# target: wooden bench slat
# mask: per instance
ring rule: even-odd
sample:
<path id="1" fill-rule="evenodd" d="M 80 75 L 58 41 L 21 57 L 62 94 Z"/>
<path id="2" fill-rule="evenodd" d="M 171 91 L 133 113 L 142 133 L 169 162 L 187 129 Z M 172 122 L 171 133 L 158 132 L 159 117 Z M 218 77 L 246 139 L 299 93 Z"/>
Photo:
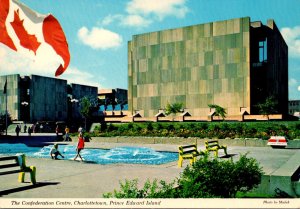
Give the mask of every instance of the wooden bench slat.
<path id="1" fill-rule="evenodd" d="M 12 170 L 10 171 L 6 171 L 0 172 L 0 175 L 4 175 L 11 174 L 18 173 L 21 171 L 19 170 Z"/>
<path id="2" fill-rule="evenodd" d="M 218 143 L 218 140 L 212 140 L 210 141 L 206 141 L 209 143 L 214 143 L 212 142 Z"/>
<path id="3" fill-rule="evenodd" d="M 0 165 L 0 169 L 8 168 L 12 167 L 16 167 L 20 165 L 17 163 L 13 163 L 11 164 L 6 164 Z"/>
<path id="4" fill-rule="evenodd" d="M 19 158 L 16 156 L 6 156 L 4 157 L 0 157 L 0 161 L 13 160 L 15 160 Z"/>
<path id="5" fill-rule="evenodd" d="M 198 151 L 196 150 L 187 150 L 183 151 L 179 154 L 185 154 L 194 153 L 198 153 Z"/>
<path id="6" fill-rule="evenodd" d="M 218 150 L 223 149 L 226 155 L 227 155 L 227 146 L 225 145 L 220 145 L 218 140 L 214 140 L 210 141 L 205 141 L 206 152 L 207 151 L 214 151 L 215 153 L 215 157 L 218 157 Z"/>
<path id="7" fill-rule="evenodd" d="M 179 146 L 182 148 L 189 148 L 196 147 L 196 145 L 187 145 L 183 146 Z"/>
<path id="8" fill-rule="evenodd" d="M 195 144 L 190 144 L 192 145 L 187 145 L 179 146 L 178 148 L 179 150 L 178 155 L 179 153 L 178 163 L 178 167 L 182 167 L 182 162 L 184 159 L 188 159 L 190 160 L 190 164 L 192 164 L 196 161 L 196 157 L 197 157 L 203 154 L 203 152 L 197 150 L 197 145 Z"/>
<path id="9" fill-rule="evenodd" d="M 209 145 L 205 147 L 209 148 L 220 147 L 220 146 L 216 144 L 217 145 Z"/>

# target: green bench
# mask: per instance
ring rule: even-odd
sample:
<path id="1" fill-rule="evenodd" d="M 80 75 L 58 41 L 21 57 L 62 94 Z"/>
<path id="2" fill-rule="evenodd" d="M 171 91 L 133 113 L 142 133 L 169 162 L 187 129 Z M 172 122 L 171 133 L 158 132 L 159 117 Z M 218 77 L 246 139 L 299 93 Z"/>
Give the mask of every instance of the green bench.
<path id="1" fill-rule="evenodd" d="M 26 166 L 25 156 L 24 154 L 20 154 L 20 155 L 0 157 L 0 176 L 2 175 L 6 175 L 10 174 L 19 173 L 18 180 L 21 183 L 23 183 L 25 178 L 25 174 L 26 172 L 30 173 L 30 177 L 31 181 L 32 184 L 36 184 L 36 167 L 34 166 Z"/>
<path id="2" fill-rule="evenodd" d="M 226 156 L 228 155 L 227 152 L 227 146 L 225 145 L 220 145 L 218 140 L 213 140 L 209 141 L 205 141 L 205 144 L 206 152 L 210 152 L 213 151 L 215 155 L 215 157 L 218 157 L 218 150 L 223 149 Z"/>
<path id="3" fill-rule="evenodd" d="M 197 156 L 205 154 L 201 151 L 200 152 L 197 150 L 197 146 L 196 144 L 192 144 L 192 145 L 179 146 L 178 151 L 179 155 L 178 162 L 178 167 L 182 167 L 183 160 L 186 159 L 190 160 L 190 164 L 192 165 L 196 160 Z"/>

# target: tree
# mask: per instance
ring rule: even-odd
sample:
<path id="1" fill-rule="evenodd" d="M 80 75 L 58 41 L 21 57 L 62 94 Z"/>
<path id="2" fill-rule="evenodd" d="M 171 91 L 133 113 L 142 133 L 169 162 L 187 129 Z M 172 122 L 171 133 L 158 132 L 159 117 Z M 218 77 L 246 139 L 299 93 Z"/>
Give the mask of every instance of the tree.
<path id="1" fill-rule="evenodd" d="M 166 112 L 165 110 L 166 115 L 175 114 L 181 112 L 182 112 L 183 107 L 183 103 L 177 103 L 169 104 L 169 102 L 166 106 Z"/>
<path id="2" fill-rule="evenodd" d="M 222 107 L 218 105 L 214 104 L 210 104 L 208 105 L 210 108 L 214 108 L 215 110 L 215 116 L 219 116 L 222 117 L 223 121 L 225 118 L 227 113 L 225 109 L 225 108 Z"/>
<path id="3" fill-rule="evenodd" d="M 261 114 L 267 116 L 268 121 L 269 119 L 269 115 L 277 112 L 277 109 L 278 103 L 275 99 L 274 96 L 271 96 L 267 97 L 265 101 L 262 103 L 257 104 L 256 106 L 258 109 L 259 114 Z"/>
<path id="4" fill-rule="evenodd" d="M 93 113 L 97 110 L 98 105 L 98 101 L 97 98 L 95 98 L 86 96 L 80 99 L 80 101 L 79 106 L 80 104 L 80 112 L 83 117 L 84 117 L 85 121 L 85 131 L 87 127 L 86 126 L 87 118 L 91 118 Z"/>
<path id="5" fill-rule="evenodd" d="M 6 114 L 4 113 L 5 114 L 0 114 L 0 132 L 1 132 L 5 131 L 6 127 L 8 127 L 12 122 L 12 121 L 11 117 L 9 113 L 7 115 L 7 126 L 6 123 Z"/>

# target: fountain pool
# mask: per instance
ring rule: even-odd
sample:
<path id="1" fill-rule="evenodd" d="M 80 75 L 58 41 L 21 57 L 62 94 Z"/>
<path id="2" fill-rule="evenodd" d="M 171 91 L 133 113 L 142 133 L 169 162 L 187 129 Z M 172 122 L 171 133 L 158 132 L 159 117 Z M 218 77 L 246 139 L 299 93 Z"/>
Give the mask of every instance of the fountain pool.
<path id="1" fill-rule="evenodd" d="M 98 164 L 126 163 L 129 164 L 155 164 L 157 165 L 167 163 L 178 160 L 178 153 L 172 152 L 158 152 L 150 148 L 144 147 L 117 147 L 112 149 L 102 149 L 86 148 L 81 151 L 81 155 L 86 162 Z M 11 155 L 20 153 L 24 153 L 27 157 L 42 158 L 50 158 L 49 153 L 53 145 L 50 145 L 42 147 L 29 147 L 24 144 L 10 144 L 6 143 L 4 144 L 0 144 L 0 155 Z M 65 158 L 60 158 L 69 160 L 74 158 L 76 154 L 76 145 L 59 145 L 58 150 L 63 154 Z"/>

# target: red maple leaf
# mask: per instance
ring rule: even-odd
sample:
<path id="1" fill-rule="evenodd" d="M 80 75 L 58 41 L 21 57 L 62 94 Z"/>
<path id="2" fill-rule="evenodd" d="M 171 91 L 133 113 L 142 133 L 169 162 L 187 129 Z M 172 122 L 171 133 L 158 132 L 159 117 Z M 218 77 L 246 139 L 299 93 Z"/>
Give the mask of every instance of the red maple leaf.
<path id="1" fill-rule="evenodd" d="M 41 43 L 37 41 L 37 39 L 35 35 L 32 35 L 28 33 L 23 24 L 23 21 L 25 20 L 21 20 L 19 16 L 19 10 L 15 11 L 14 12 L 14 20 L 11 24 L 16 34 L 20 41 L 20 45 L 27 49 L 32 50 L 35 54 Z"/>
<path id="2" fill-rule="evenodd" d="M 6 20 L 9 12 L 9 0 L 0 0 L 0 42 L 6 45 L 12 49 L 16 51 L 17 50 L 12 40 L 7 31 L 7 29 L 5 23 Z"/>

